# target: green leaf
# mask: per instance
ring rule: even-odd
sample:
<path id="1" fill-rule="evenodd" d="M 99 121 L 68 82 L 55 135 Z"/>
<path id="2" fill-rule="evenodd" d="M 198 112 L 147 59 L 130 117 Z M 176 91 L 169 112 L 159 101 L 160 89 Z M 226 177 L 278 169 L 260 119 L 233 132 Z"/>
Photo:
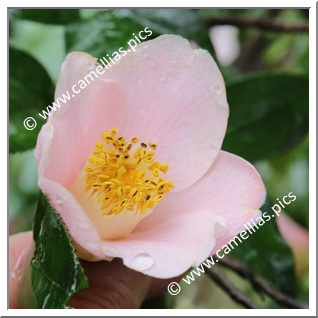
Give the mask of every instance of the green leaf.
<path id="1" fill-rule="evenodd" d="M 88 287 L 88 283 L 71 242 L 71 240 L 63 223 L 59 215 L 51 206 L 44 194 L 40 193 L 40 195 L 35 217 L 33 233 L 35 244 L 35 249 L 34 256 L 31 262 L 31 277 L 32 287 L 37 299 L 37 308 L 63 309 L 73 295 L 84 288 Z"/>
<path id="2" fill-rule="evenodd" d="M 210 51 L 210 53 L 214 55 L 214 50 L 208 33 L 208 29 L 200 19 L 196 11 L 185 9 L 137 9 L 129 10 L 120 10 L 120 14 L 129 17 L 136 22 L 138 22 L 144 27 L 148 26 L 153 31 L 155 35 L 172 34 L 180 35 L 188 39 L 197 42 L 199 46 Z"/>
<path id="3" fill-rule="evenodd" d="M 66 52 L 77 51 L 82 51 L 99 58 L 106 57 L 107 53 L 111 56 L 112 53 L 122 47 L 126 49 L 128 46 L 127 42 L 134 37 L 131 33 L 138 32 L 141 30 L 140 24 L 134 22 L 128 18 L 117 16 L 117 10 L 106 10 L 108 11 L 103 11 L 86 20 L 71 24 L 66 26 L 65 38 L 66 48 Z"/>
<path id="4" fill-rule="evenodd" d="M 229 18 L 236 17 L 256 17 L 264 15 L 269 10 L 263 9 L 223 9 L 216 8 L 212 9 L 198 9 L 197 11 L 199 16 L 203 18 L 207 18 L 218 17 L 216 18 L 225 17 Z"/>
<path id="5" fill-rule="evenodd" d="M 50 24 L 66 24 L 74 22 L 80 20 L 79 9 L 9 9 L 9 19 L 12 21 L 20 19 L 25 20 L 29 20 L 37 22 L 45 23 Z"/>
<path id="6" fill-rule="evenodd" d="M 228 85 L 227 90 L 228 101 L 230 108 L 230 113 L 227 133 L 222 148 L 227 151 L 231 152 L 243 157 L 249 161 L 253 161 L 272 158 L 285 152 L 296 145 L 305 137 L 308 132 L 309 122 L 309 83 L 307 78 L 303 76 L 282 75 L 268 74 L 260 74 L 249 76 L 235 83 Z"/>
<path id="7" fill-rule="evenodd" d="M 284 212 L 287 214 L 304 227 L 309 228 L 309 136 L 307 136 L 300 144 L 293 148 L 285 154 L 269 161 L 262 161 L 257 163 L 256 166 L 260 173 L 267 189 L 268 196 L 275 202 L 277 198 L 281 198 L 291 191 L 295 194 L 297 198 L 293 203 L 285 207 Z"/>
<path id="8" fill-rule="evenodd" d="M 165 292 L 161 293 L 155 297 L 146 300 L 142 303 L 141 308 L 142 309 L 171 309 L 173 308 L 172 301 L 172 297 L 168 292 Z"/>
<path id="9" fill-rule="evenodd" d="M 28 117 L 36 117 L 38 113 L 52 103 L 54 91 L 52 82 L 44 68 L 32 57 L 26 53 L 10 47 L 9 52 L 9 138 L 9 148 L 10 152 L 24 151 L 35 147 L 37 136 L 40 130 L 41 126 L 44 122 L 37 122 L 37 127 L 33 130 L 27 130 L 24 126 L 24 120 Z"/>
<path id="10" fill-rule="evenodd" d="M 291 295 L 295 295 L 295 269 L 293 255 L 289 246 L 282 237 L 279 232 L 277 227 L 275 218 L 273 216 L 273 212 L 271 208 L 272 205 L 268 200 L 261 209 L 263 213 L 267 212 L 267 215 L 271 216 L 271 219 L 267 221 L 265 217 L 262 218 L 267 222 L 254 231 L 244 242 L 236 247 L 230 254 L 234 256 L 247 265 L 256 273 L 262 276 L 283 292 Z"/>
<path id="11" fill-rule="evenodd" d="M 127 42 L 135 37 L 133 34 L 138 35 L 140 31 L 148 27 L 153 33 L 148 39 L 164 34 L 178 34 L 190 39 L 195 40 L 200 46 L 213 52 L 207 29 L 202 23 L 196 13 L 190 10 L 183 9 L 114 9 L 101 12 L 84 21 L 77 22 L 66 26 L 65 40 L 67 52 L 76 51 L 83 51 L 99 58 L 118 51 L 120 47 L 128 48 Z"/>

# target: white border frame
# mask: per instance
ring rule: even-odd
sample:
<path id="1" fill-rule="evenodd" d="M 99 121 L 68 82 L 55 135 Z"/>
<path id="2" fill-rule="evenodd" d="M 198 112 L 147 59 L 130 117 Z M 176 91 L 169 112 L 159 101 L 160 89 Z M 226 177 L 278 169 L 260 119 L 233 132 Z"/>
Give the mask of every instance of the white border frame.
<path id="1" fill-rule="evenodd" d="M 119 316 L 123 315 L 138 316 L 164 316 L 168 315 L 181 316 L 206 316 L 210 315 L 215 316 L 289 316 L 316 316 L 316 204 L 315 200 L 316 196 L 316 96 L 316 17 L 317 3 L 314 1 L 298 1 L 292 0 L 284 1 L 280 0 L 260 1 L 249 1 L 243 0 L 239 2 L 240 6 L 237 6 L 238 2 L 225 0 L 221 1 L 222 7 L 216 2 L 198 0 L 194 2 L 183 2 L 186 8 L 212 8 L 225 8 L 229 7 L 234 8 L 242 8 L 246 7 L 255 8 L 259 8 L 263 7 L 270 8 L 307 8 L 312 7 L 309 11 L 310 67 L 310 123 L 309 134 L 310 138 L 309 143 L 310 147 L 309 156 L 310 160 L 309 165 L 310 172 L 309 183 L 309 190 L 310 198 L 309 202 L 310 212 L 310 223 L 309 228 L 310 246 L 309 261 L 310 267 L 309 271 L 310 279 L 309 309 L 265 309 L 253 310 L 243 309 L 239 310 L 227 309 L 170 309 L 164 310 L 140 309 L 132 310 L 110 309 L 106 311 L 104 309 L 88 310 L 79 309 L 75 310 L 41 310 L 7 309 L 7 297 L 8 295 L 7 284 L 1 284 L 1 294 L 2 298 L 0 310 L 1 316 L 101 316 Z M 1 4 L 1 43 L 7 43 L 8 32 L 7 27 L 7 7 L 25 7 L 26 2 L 21 0 L 9 1 L 5 0 Z M 64 8 L 69 7 L 76 7 L 76 3 L 71 1 L 59 0 L 44 2 L 37 0 L 27 1 L 28 7 L 49 7 L 53 8 L 58 7 Z M 6 107 L 1 107 L 1 149 L 8 149 L 7 132 L 5 126 L 8 130 L 6 119 L 8 115 Z M 3 216 L 4 219 L 1 226 L 1 242 L 3 254 L 6 254 L 8 237 L 7 217 Z M 175 0 L 163 0 L 157 3 L 162 7 L 177 8 L 180 2 Z M 157 4 L 152 5 L 148 2 L 144 1 L 134 1 L 133 4 L 137 7 L 149 8 L 154 7 L 159 8 Z M 4 104 L 8 103 L 8 88 L 2 85 L 1 90 Z M 7 71 L 8 50 L 2 50 L 2 64 Z M 2 282 L 7 281 L 7 262 L 1 262 L 3 278 Z M 104 7 L 105 1 L 90 0 L 89 4 L 95 7 Z M 127 1 L 115 2 L 116 7 L 129 8 L 132 3 Z M 7 197 L 2 190 L 1 195 L 1 202 L 7 202 Z M 7 192 L 8 193 L 8 186 L 3 178 L 2 182 L 7 186 Z M 4 34 L 4 30 L 7 30 L 7 35 Z M 5 51 L 7 56 L 3 56 Z"/>

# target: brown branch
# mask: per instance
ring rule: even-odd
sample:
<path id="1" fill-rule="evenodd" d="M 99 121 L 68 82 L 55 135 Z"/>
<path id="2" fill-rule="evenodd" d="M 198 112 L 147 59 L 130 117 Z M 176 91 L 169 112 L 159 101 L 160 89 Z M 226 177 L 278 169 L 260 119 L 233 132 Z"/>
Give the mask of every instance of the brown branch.
<path id="1" fill-rule="evenodd" d="M 308 22 L 294 23 L 288 23 L 280 21 L 274 20 L 270 20 L 262 18 L 232 17 L 213 17 L 215 16 L 207 18 L 204 20 L 207 26 L 210 27 L 217 25 L 233 25 L 239 27 L 252 27 L 257 28 L 262 30 L 280 32 L 309 32 L 309 26 Z"/>
<path id="2" fill-rule="evenodd" d="M 242 305 L 246 308 L 253 309 L 260 309 L 260 307 L 255 304 L 245 295 L 230 282 L 225 275 L 223 275 L 215 266 L 206 271 L 206 274 L 222 289 L 230 296 L 233 300 Z"/>
<path id="3" fill-rule="evenodd" d="M 244 278 L 250 280 L 252 284 L 257 290 L 261 290 L 278 303 L 286 307 L 297 309 L 308 309 L 307 305 L 295 300 L 288 296 L 272 288 L 268 282 L 262 278 L 254 274 L 247 266 L 236 261 L 231 258 L 231 260 L 219 259 L 219 264 L 234 271 L 239 275 Z"/>

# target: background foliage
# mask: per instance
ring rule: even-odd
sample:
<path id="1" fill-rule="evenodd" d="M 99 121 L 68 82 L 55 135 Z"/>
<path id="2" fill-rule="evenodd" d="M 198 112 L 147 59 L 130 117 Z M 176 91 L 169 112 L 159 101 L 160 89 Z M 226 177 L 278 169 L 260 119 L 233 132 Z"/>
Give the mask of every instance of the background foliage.
<path id="1" fill-rule="evenodd" d="M 9 9 L 10 44 L 9 69 L 9 146 L 10 150 L 9 165 L 9 217 L 11 234 L 31 229 L 38 195 L 36 166 L 33 150 L 41 124 L 34 131 L 27 131 L 23 126 L 23 118 L 34 116 L 53 101 L 54 87 L 60 72 L 60 67 L 66 55 L 74 50 L 87 52 L 99 58 L 126 45 L 133 34 L 148 26 L 153 32 L 152 37 L 168 33 L 182 35 L 210 52 L 217 61 L 225 80 L 230 108 L 229 126 L 222 148 L 241 156 L 250 161 L 258 168 L 267 187 L 269 203 L 292 191 L 298 199 L 284 211 L 304 228 L 308 228 L 309 219 L 308 194 L 309 189 L 308 180 L 308 128 L 309 106 L 308 98 L 309 46 L 308 32 L 273 31 L 244 25 L 244 21 L 252 20 L 281 21 L 287 25 L 308 21 L 308 10 L 292 9 L 238 9 L 234 10 L 224 9 L 117 9 L 109 10 L 87 9 Z M 308 269 L 295 275 L 294 258 L 290 248 L 280 234 L 274 220 L 232 253 L 257 273 L 270 281 L 273 286 L 303 301 L 308 302 Z M 184 286 L 184 291 L 176 297 L 165 294 L 144 304 L 144 308 L 241 308 L 205 276 L 199 278 L 190 286 Z M 266 308 L 281 308 L 267 297 L 262 300 L 250 284 L 231 273 L 226 272 L 234 283 L 257 303 Z M 238 19 L 242 22 L 240 26 L 219 28 L 218 21 L 223 17 L 231 24 Z M 225 59 L 226 49 L 238 52 L 231 60 Z M 219 45 L 217 34 L 222 34 L 223 48 Z"/>

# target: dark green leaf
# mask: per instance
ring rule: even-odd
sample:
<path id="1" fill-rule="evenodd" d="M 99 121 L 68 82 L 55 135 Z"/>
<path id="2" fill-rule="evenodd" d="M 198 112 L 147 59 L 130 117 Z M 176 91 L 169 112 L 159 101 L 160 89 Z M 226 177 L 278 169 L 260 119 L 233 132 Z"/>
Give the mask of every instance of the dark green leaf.
<path id="1" fill-rule="evenodd" d="M 35 217 L 33 233 L 35 244 L 35 251 L 34 256 L 31 262 L 31 275 L 32 287 L 37 299 L 37 308 L 63 309 L 74 294 L 88 286 L 87 280 L 83 272 L 83 270 L 75 253 L 75 250 L 71 243 L 71 240 L 63 223 L 60 217 L 57 213 L 50 205 L 46 197 L 41 193 L 39 199 Z"/>
<path id="2" fill-rule="evenodd" d="M 79 9 L 9 9 L 9 19 L 12 21 L 20 19 L 25 20 L 29 20 L 37 22 L 52 24 L 66 24 L 74 22 L 80 20 Z"/>
<path id="3" fill-rule="evenodd" d="M 309 137 L 307 136 L 300 144 L 293 148 L 285 154 L 269 161 L 264 161 L 257 163 L 257 168 L 259 169 L 267 189 L 268 195 L 275 202 L 277 198 L 281 198 L 291 191 L 296 195 L 297 199 L 291 204 L 285 207 L 284 212 L 287 214 L 304 227 L 309 227 Z"/>
<path id="4" fill-rule="evenodd" d="M 261 210 L 264 214 L 266 211 L 268 215 L 272 217 L 267 222 L 265 217 L 263 217 L 265 223 L 253 232 L 246 240 L 232 251 L 231 254 L 237 257 L 241 261 L 250 267 L 253 271 L 262 276 L 283 292 L 291 295 L 295 295 L 295 271 L 293 255 L 289 245 L 284 240 L 280 234 L 277 227 L 275 218 L 272 215 L 274 214 L 271 208 L 272 205 L 268 200 Z"/>
<path id="5" fill-rule="evenodd" d="M 307 78 L 302 76 L 263 74 L 249 76 L 235 83 L 228 85 L 227 90 L 228 101 L 230 108 L 230 114 L 227 133 L 223 145 L 223 149 L 241 156 L 250 161 L 266 159 L 274 157 L 288 150 L 300 142 L 308 132 L 309 122 L 309 83 Z"/>
<path id="6" fill-rule="evenodd" d="M 225 17 L 231 18 L 234 17 L 252 17 L 264 15 L 268 10 L 264 9 L 223 9 L 216 8 L 212 9 L 198 9 L 198 15 L 203 18 L 218 17 L 216 18 Z"/>
<path id="7" fill-rule="evenodd" d="M 128 46 L 127 42 L 134 37 L 131 33 L 138 32 L 142 29 L 140 25 L 128 18 L 118 16 L 118 10 L 107 10 L 99 13 L 87 20 L 71 24 L 66 26 L 66 31 L 65 35 L 66 47 L 66 52 L 77 51 L 84 51 L 96 57 L 101 58 L 108 54 L 111 55 L 114 51 L 118 52 L 119 48 L 123 47 L 125 50 Z"/>
<path id="8" fill-rule="evenodd" d="M 184 9 L 114 9 L 101 12 L 84 21 L 77 22 L 66 26 L 66 33 L 65 35 L 67 52 L 76 51 L 83 51 L 89 53 L 94 56 L 100 58 L 119 50 L 122 46 L 125 50 L 128 46 L 127 42 L 135 37 L 133 34 L 138 35 L 140 31 L 148 27 L 153 33 L 148 39 L 164 34 L 178 34 L 195 41 L 203 48 L 213 51 L 207 30 L 194 11 Z"/>
<path id="9" fill-rule="evenodd" d="M 133 10 L 120 10 L 120 14 L 129 17 L 136 22 L 138 22 L 144 27 L 148 26 L 153 31 L 155 35 L 170 34 L 177 34 L 196 42 L 203 48 L 209 50 L 211 54 L 215 54 L 208 34 L 208 28 L 203 23 L 195 11 L 187 9 L 135 9 Z"/>
<path id="10" fill-rule="evenodd" d="M 36 143 L 37 136 L 44 121 L 38 121 L 35 130 L 27 130 L 24 126 L 24 119 L 31 116 L 36 118 L 37 114 L 48 105 L 52 103 L 54 88 L 50 78 L 44 68 L 32 57 L 26 53 L 16 49 L 10 48 L 9 51 L 9 148 L 10 152 L 22 151 L 30 149 L 34 147 Z"/>
<path id="11" fill-rule="evenodd" d="M 141 306 L 141 309 L 171 309 L 173 308 L 172 303 L 172 296 L 167 292 L 163 292 L 155 297 L 144 301 Z"/>

